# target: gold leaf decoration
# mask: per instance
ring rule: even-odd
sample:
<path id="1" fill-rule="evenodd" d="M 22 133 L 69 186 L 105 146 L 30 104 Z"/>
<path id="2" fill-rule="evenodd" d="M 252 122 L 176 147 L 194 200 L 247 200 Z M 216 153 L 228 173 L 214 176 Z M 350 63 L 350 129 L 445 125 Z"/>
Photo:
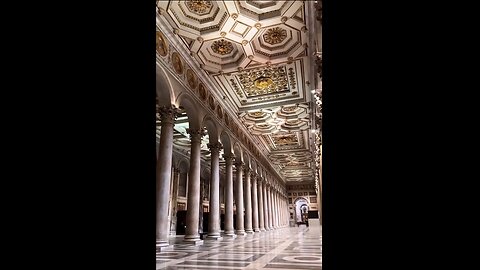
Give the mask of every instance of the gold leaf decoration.
<path id="1" fill-rule="evenodd" d="M 275 27 L 275 28 L 268 29 L 264 35 L 263 36 L 264 41 L 269 44 L 272 45 L 274 45 L 282 42 L 287 36 L 287 31 L 284 29 L 279 27 Z"/>
<path id="2" fill-rule="evenodd" d="M 223 39 L 215 41 L 214 41 L 212 45 L 211 44 L 211 49 L 216 53 L 221 55 L 225 55 L 231 53 L 233 50 L 234 49 L 232 43 L 227 41 Z"/>
<path id="3" fill-rule="evenodd" d="M 194 0 L 192 1 L 186 1 L 186 5 L 189 10 L 197 14 L 201 15 L 206 14 L 211 10 L 212 6 L 212 5 L 211 1 L 206 0 L 202 0 L 198 1 L 199 0 Z"/>

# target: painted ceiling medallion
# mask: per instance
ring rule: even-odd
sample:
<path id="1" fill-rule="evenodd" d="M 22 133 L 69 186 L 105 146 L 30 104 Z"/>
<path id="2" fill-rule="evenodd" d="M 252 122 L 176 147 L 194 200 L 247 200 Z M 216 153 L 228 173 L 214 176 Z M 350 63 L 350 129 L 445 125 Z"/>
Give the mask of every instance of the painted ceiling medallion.
<path id="1" fill-rule="evenodd" d="M 199 90 L 199 94 L 201 98 L 201 99 L 205 101 L 207 97 L 207 94 L 205 88 L 203 84 L 200 84 L 199 87 L 198 92 Z"/>
<path id="2" fill-rule="evenodd" d="M 166 44 L 165 40 L 161 32 L 157 31 L 156 34 L 156 48 L 158 53 L 162 56 L 166 56 L 168 52 L 168 48 Z"/>
<path id="3" fill-rule="evenodd" d="M 172 64 L 174 69 L 178 74 L 182 74 L 183 72 L 183 64 L 181 59 L 178 53 L 176 52 L 175 51 L 172 55 Z"/>
<path id="4" fill-rule="evenodd" d="M 191 89 L 195 89 L 197 85 L 197 80 L 196 76 L 192 70 L 190 69 L 188 69 L 186 73 L 187 80 L 188 84 L 189 85 Z"/>
<path id="5" fill-rule="evenodd" d="M 272 45 L 280 43 L 287 37 L 287 33 L 286 30 L 279 27 L 275 27 L 275 28 L 268 29 L 264 35 L 263 36 L 265 42 Z"/>
<path id="6" fill-rule="evenodd" d="M 212 7 L 212 5 L 211 1 L 207 0 L 206 1 L 204 0 L 197 1 L 193 0 L 194 1 L 186 1 L 186 5 L 189 10 L 199 15 L 208 14 Z"/>
<path id="7" fill-rule="evenodd" d="M 233 51 L 233 47 L 232 43 L 227 41 L 223 39 L 215 41 L 214 41 L 211 47 L 212 50 L 216 53 L 221 55 L 225 55 L 228 54 Z"/>

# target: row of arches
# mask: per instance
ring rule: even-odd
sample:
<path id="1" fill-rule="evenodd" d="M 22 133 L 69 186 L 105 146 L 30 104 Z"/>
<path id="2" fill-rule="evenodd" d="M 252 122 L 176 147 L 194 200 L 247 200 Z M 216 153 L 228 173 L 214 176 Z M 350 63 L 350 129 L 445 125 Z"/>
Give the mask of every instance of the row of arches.
<path id="1" fill-rule="evenodd" d="M 265 169 L 256 159 L 247 152 L 238 139 L 230 135 L 230 131 L 223 126 L 215 114 L 200 106 L 200 99 L 191 93 L 164 68 L 159 64 L 157 68 L 157 108 L 160 119 L 160 134 L 157 155 L 157 246 L 168 246 L 168 238 L 169 226 L 168 218 L 171 207 L 171 191 L 172 167 L 178 168 L 178 173 L 174 172 L 179 182 L 174 186 L 176 195 L 183 194 L 187 195 L 186 224 L 184 241 L 196 244 L 201 242 L 198 227 L 203 205 L 202 200 L 202 168 L 209 159 L 209 196 L 208 237 L 215 239 L 221 238 L 220 227 L 220 161 L 224 162 L 225 168 L 224 174 L 225 182 L 225 235 L 230 237 L 256 231 L 275 229 L 288 225 L 288 208 L 285 188 L 271 175 L 267 173 Z M 176 135 L 190 138 L 182 144 L 188 148 L 184 151 L 189 161 L 181 161 L 176 165 L 173 156 L 173 142 Z M 236 212 L 235 229 L 233 223 L 233 203 L 235 190 Z M 235 165 L 235 188 L 233 180 L 233 165 Z M 183 126 L 183 131 L 178 130 L 179 125 Z M 177 117 L 182 118 L 182 122 L 177 121 Z"/>
<path id="2" fill-rule="evenodd" d="M 173 104 L 183 113 L 187 114 L 188 120 L 189 128 L 195 130 L 204 129 L 208 135 L 209 141 L 211 143 L 221 142 L 223 148 L 223 152 L 229 154 L 229 153 L 234 155 L 236 161 L 242 161 L 253 170 L 256 170 L 263 174 L 262 168 L 258 166 L 256 160 L 250 157 L 246 151 L 245 152 L 240 142 L 235 140 L 229 135 L 227 130 L 217 123 L 217 122 L 209 113 L 199 106 L 197 105 L 199 101 L 195 101 L 187 92 L 183 90 L 184 88 L 169 72 L 159 65 L 157 65 L 157 74 L 156 87 L 158 102 L 158 106 L 169 106 Z"/>

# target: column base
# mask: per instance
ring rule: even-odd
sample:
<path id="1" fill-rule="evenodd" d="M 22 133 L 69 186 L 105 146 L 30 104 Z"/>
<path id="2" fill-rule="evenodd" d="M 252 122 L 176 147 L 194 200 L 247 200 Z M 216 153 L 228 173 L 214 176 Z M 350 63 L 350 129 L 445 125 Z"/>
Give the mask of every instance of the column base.
<path id="1" fill-rule="evenodd" d="M 201 237 L 197 236 L 192 236 L 188 237 L 186 235 L 183 241 L 185 243 L 187 243 L 192 244 L 196 246 L 197 245 L 202 245 L 204 241 L 199 238 Z"/>
<path id="2" fill-rule="evenodd" d="M 239 236 L 245 236 L 246 234 L 247 233 L 243 230 L 239 231 L 236 231 L 236 235 Z"/>
<path id="3" fill-rule="evenodd" d="M 170 247 L 169 243 L 164 241 L 157 241 L 156 246 L 156 251 L 159 252 L 160 252 L 168 248 L 169 247 Z"/>
<path id="4" fill-rule="evenodd" d="M 208 235 L 207 234 L 206 239 L 211 240 L 221 240 L 224 238 L 220 235 Z"/>
<path id="5" fill-rule="evenodd" d="M 254 232 L 260 232 L 260 229 L 258 228 L 256 228 L 255 227 Z"/>
<path id="6" fill-rule="evenodd" d="M 230 234 L 225 234 L 222 236 L 226 239 L 234 239 L 238 236 L 233 233 L 228 233 Z"/>
<path id="7" fill-rule="evenodd" d="M 262 232 L 267 231 L 263 228 L 260 228 L 260 232 Z"/>
<path id="8" fill-rule="evenodd" d="M 235 235 L 235 231 L 234 230 L 230 230 L 228 231 L 223 231 L 223 235 L 222 233 L 223 236 L 231 235 Z"/>

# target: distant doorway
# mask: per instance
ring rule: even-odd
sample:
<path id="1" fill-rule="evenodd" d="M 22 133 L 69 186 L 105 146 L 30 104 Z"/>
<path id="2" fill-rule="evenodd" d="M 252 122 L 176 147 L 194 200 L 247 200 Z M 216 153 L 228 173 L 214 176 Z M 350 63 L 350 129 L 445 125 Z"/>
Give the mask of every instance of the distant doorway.
<path id="1" fill-rule="evenodd" d="M 308 221 L 308 216 L 309 206 L 308 202 L 305 198 L 301 197 L 300 197 L 296 199 L 294 204 L 295 206 L 295 222 L 297 225 L 302 224 L 306 224 Z"/>

